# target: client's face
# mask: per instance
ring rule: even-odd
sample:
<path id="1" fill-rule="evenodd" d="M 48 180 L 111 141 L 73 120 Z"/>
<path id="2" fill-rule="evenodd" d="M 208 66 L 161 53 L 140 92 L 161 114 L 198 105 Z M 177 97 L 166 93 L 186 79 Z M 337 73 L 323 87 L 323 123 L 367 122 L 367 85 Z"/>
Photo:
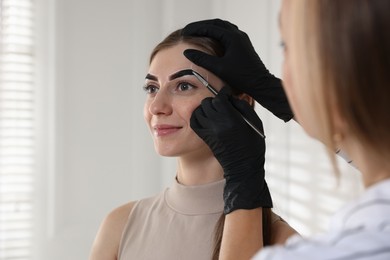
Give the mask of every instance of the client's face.
<path id="1" fill-rule="evenodd" d="M 219 91 L 223 84 L 221 80 L 211 73 L 204 69 L 197 66 L 184 57 L 183 50 L 190 48 L 195 49 L 192 45 L 182 43 L 173 47 L 159 51 L 151 62 L 144 87 L 147 95 L 144 107 L 144 117 L 152 134 L 156 151 L 161 155 L 166 156 L 190 156 L 203 155 L 211 152 L 205 143 L 193 131 L 190 126 L 190 121 L 191 115 L 195 108 L 199 106 L 201 102 L 204 98 L 213 96 L 206 87 L 199 82 L 196 77 L 185 72 L 179 73 L 184 70 L 193 69 L 199 73 L 213 86 Z"/>

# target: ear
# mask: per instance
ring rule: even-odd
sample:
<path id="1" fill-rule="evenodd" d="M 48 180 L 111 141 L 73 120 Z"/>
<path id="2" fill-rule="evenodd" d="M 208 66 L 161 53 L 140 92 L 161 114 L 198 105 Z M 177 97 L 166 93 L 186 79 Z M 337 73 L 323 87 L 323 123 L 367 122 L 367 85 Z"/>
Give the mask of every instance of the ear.
<path id="1" fill-rule="evenodd" d="M 340 112 L 337 108 L 337 106 L 333 106 L 332 109 L 333 131 L 334 135 L 333 138 L 335 143 L 338 148 L 342 148 L 343 143 L 344 139 L 348 136 L 349 130 L 348 124 L 346 122 Z"/>
<path id="2" fill-rule="evenodd" d="M 253 107 L 254 107 L 255 103 L 254 99 L 250 96 L 247 94 L 243 93 L 238 95 L 238 99 L 246 101 Z"/>

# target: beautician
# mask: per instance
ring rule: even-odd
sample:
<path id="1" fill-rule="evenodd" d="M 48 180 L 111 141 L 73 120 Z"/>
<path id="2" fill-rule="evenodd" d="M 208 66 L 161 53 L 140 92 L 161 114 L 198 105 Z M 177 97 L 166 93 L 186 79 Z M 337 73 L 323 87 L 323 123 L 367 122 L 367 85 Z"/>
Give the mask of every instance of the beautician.
<path id="1" fill-rule="evenodd" d="M 220 259 L 298 259 L 390 259 L 390 72 L 390 0 L 356 0 L 352 1 L 328 0 L 283 0 L 280 16 L 280 28 L 284 52 L 283 75 L 283 89 L 280 80 L 269 73 L 256 53 L 247 35 L 229 22 L 218 20 L 209 20 L 189 24 L 183 31 L 185 35 L 200 35 L 215 38 L 225 47 L 224 57 L 211 57 L 199 51 L 187 50 L 183 53 L 188 59 L 214 73 L 230 85 L 247 93 L 280 118 L 287 121 L 293 117 L 289 107 L 290 103 L 295 118 L 309 135 L 321 141 L 328 149 L 331 160 L 335 162 L 334 151 L 340 148 L 350 157 L 361 172 L 365 190 L 362 195 L 339 211 L 332 219 L 331 228 L 327 233 L 310 239 L 293 236 L 282 246 L 262 247 L 261 229 L 250 225 L 261 216 L 261 210 L 271 203 L 260 196 L 267 189 L 264 179 L 264 167 L 257 159 L 266 152 L 264 139 L 253 131 L 242 118 L 243 115 L 256 125 L 261 125 L 261 121 L 249 106 L 230 96 L 226 90 L 222 90 L 215 98 L 206 98 L 194 112 L 191 119 L 191 127 L 207 143 L 222 166 L 226 182 L 224 194 L 226 217 L 221 249 Z"/>

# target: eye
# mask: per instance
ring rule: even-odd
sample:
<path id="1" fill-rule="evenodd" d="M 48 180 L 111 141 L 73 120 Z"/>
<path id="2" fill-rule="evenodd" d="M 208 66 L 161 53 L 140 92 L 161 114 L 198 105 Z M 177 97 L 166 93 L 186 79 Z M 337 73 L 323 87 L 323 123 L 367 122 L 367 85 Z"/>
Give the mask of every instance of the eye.
<path id="1" fill-rule="evenodd" d="M 143 86 L 143 90 L 148 94 L 154 94 L 158 92 L 159 88 L 157 86 L 150 84 L 146 84 L 148 85 Z"/>
<path id="2" fill-rule="evenodd" d="M 279 44 L 283 51 L 286 51 L 287 47 L 285 42 L 282 40 L 280 42 L 280 44 Z"/>
<path id="3" fill-rule="evenodd" d="M 197 87 L 187 82 L 180 82 L 177 86 L 177 90 L 180 91 L 186 91 L 191 90 Z"/>

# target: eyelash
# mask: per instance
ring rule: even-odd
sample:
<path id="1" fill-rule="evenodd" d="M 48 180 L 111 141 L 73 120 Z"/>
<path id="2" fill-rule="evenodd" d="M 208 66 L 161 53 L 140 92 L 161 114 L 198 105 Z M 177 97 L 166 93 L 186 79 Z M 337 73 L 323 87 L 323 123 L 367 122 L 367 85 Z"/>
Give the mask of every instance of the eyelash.
<path id="1" fill-rule="evenodd" d="M 178 82 L 176 89 L 177 88 L 178 88 L 184 85 L 189 86 L 190 86 L 190 88 L 194 89 L 198 88 L 196 86 L 188 82 L 184 81 L 182 82 Z"/>
<path id="2" fill-rule="evenodd" d="M 284 51 L 286 49 L 286 45 L 284 41 L 282 39 L 279 44 L 279 45 Z"/>
<path id="3" fill-rule="evenodd" d="M 157 92 L 159 88 L 159 87 L 156 86 L 152 84 L 146 84 L 143 86 L 143 90 L 148 94 L 153 94 Z M 195 89 L 198 87 L 186 81 L 182 81 L 177 83 L 175 89 L 176 90 L 184 85 L 189 86 L 193 89 Z M 188 91 L 190 90 L 179 90 L 181 92 Z"/>
<path id="4" fill-rule="evenodd" d="M 158 87 L 154 85 L 150 84 L 146 84 L 143 86 L 143 90 L 148 94 L 154 94 L 150 91 L 153 91 L 150 89 L 155 88 L 153 89 L 158 89 Z"/>

